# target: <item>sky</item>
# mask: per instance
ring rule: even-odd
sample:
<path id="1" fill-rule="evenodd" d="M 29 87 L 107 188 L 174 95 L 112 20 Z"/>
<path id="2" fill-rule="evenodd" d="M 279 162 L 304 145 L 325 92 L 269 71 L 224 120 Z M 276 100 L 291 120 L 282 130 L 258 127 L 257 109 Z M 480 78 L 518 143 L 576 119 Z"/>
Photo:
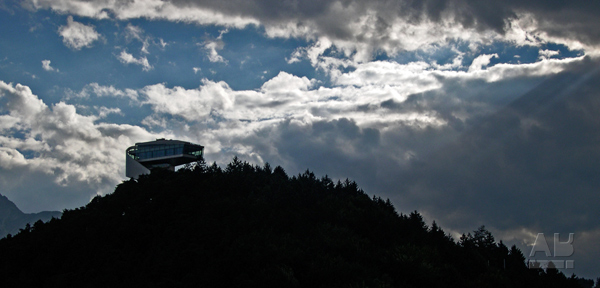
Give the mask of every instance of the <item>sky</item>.
<path id="1" fill-rule="evenodd" d="M 589 278 L 600 277 L 600 215 L 598 191 L 600 184 L 600 41 L 600 0 L 545 1 L 433 0 L 420 1 L 346 0 L 333 1 L 283 0 L 165 0 L 98 0 L 0 0 L 0 191 L 25 212 L 71 209 L 87 204 L 94 196 L 111 193 L 125 177 L 125 149 L 137 143 L 162 138 L 188 141 L 204 145 L 206 162 L 225 166 L 235 156 L 256 165 L 282 166 L 290 176 L 309 170 L 320 176 L 354 180 L 368 194 L 390 199 L 400 213 L 417 211 L 455 237 L 484 226 L 507 245 L 516 244 L 528 258 L 538 234 L 543 232 L 552 251 L 554 233 L 559 233 L 559 242 L 568 242 L 568 234 L 574 232 L 573 255 L 561 258 L 536 252 L 535 259 L 573 260 L 575 268 L 562 271 Z"/>

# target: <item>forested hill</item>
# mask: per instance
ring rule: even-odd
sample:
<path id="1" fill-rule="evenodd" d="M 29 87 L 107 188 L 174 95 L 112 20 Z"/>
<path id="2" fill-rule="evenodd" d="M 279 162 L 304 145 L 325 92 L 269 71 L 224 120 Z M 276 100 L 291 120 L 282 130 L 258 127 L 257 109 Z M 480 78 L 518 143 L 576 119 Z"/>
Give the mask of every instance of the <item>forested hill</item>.
<path id="1" fill-rule="evenodd" d="M 62 218 L 45 223 L 40 222 L 14 236 L 0 240 L 0 282 L 2 287 L 312 287 L 578 287 L 593 281 L 564 276 L 555 270 L 527 269 L 521 251 L 496 242 L 491 234 L 482 228 L 455 242 L 434 223 L 429 228 L 418 213 L 403 214 L 396 211 L 390 202 L 376 197 L 371 198 L 350 181 L 334 183 L 328 177 L 318 178 L 311 171 L 290 178 L 282 168 L 258 167 L 234 159 L 224 170 L 215 165 L 207 167 L 202 165 L 176 172 L 158 171 L 137 180 L 120 183 L 113 194 L 94 198 L 86 207 L 64 211 Z"/>

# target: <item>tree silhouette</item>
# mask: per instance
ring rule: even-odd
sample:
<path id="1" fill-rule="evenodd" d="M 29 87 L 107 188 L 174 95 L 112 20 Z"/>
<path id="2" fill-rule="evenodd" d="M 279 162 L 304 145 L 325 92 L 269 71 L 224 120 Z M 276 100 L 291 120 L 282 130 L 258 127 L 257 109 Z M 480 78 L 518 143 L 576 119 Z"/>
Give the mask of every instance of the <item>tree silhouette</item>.
<path id="1" fill-rule="evenodd" d="M 353 180 L 334 181 L 327 176 L 319 177 L 309 170 L 290 177 L 281 166 L 254 166 L 235 157 L 223 170 L 215 162 L 208 167 L 204 162 L 175 171 L 159 170 L 119 184 L 113 193 L 96 197 L 85 207 L 64 211 L 62 218 L 27 226 L 15 236 L 0 239 L 0 282 L 3 287 L 250 287 L 567 287 L 580 287 L 589 281 L 573 276 L 569 279 L 556 269 L 529 269 L 521 252 L 514 245 L 509 249 L 501 242 L 497 244 L 491 233 L 483 226 L 463 236 L 457 244 L 435 221 L 429 227 L 416 210 L 408 214 L 398 213 L 389 200 L 367 195 Z"/>

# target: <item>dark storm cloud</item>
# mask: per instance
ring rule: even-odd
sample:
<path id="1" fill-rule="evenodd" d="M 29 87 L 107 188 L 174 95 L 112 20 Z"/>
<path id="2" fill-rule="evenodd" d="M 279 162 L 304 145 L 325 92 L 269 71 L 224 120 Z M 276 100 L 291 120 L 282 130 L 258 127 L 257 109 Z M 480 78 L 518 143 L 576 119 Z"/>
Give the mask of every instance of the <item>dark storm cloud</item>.
<path id="1" fill-rule="evenodd" d="M 598 12 L 600 14 L 600 1 L 508 1 L 474 0 L 378 1 L 365 0 L 329 1 L 289 1 L 267 0 L 241 1 L 176 1 L 172 2 L 178 6 L 200 6 L 234 16 L 245 16 L 258 19 L 264 24 L 293 21 L 300 26 L 312 21 L 325 34 L 334 38 L 345 38 L 352 34 L 347 25 L 349 20 L 344 18 L 336 19 L 331 17 L 344 16 L 337 12 L 341 8 L 352 9 L 351 16 L 355 19 L 371 12 L 375 12 L 381 25 L 377 28 L 384 28 L 386 23 L 390 23 L 399 17 L 414 23 L 425 20 L 436 22 L 445 21 L 444 17 L 450 16 L 465 27 L 481 30 L 492 30 L 502 34 L 507 28 L 508 21 L 517 18 L 519 14 L 531 14 L 540 24 L 538 29 L 554 36 L 573 38 L 587 44 L 598 44 L 600 37 L 600 28 L 596 25 Z"/>
<path id="2" fill-rule="evenodd" d="M 600 109 L 598 97 L 600 93 L 598 62 L 584 61 L 585 63 L 552 77 L 493 115 L 482 119 L 454 142 L 423 159 L 416 161 L 403 173 L 401 189 L 414 205 L 424 209 L 446 224 L 463 230 L 476 224 L 491 224 L 500 229 L 521 226 L 557 231 L 598 229 L 599 211 L 595 209 L 600 178 L 596 177 L 600 172 L 600 123 L 597 113 Z"/>
<path id="3" fill-rule="evenodd" d="M 264 128 L 251 137 L 241 140 L 241 142 L 253 145 L 258 153 L 270 163 L 290 163 L 286 167 L 293 173 L 298 173 L 310 168 L 320 174 L 328 173 L 332 177 L 344 178 L 362 174 L 366 178 L 375 178 L 376 170 L 375 163 L 368 161 L 369 155 L 375 155 L 380 147 L 380 134 L 378 130 L 370 128 L 361 128 L 352 120 L 343 118 L 338 120 L 316 121 L 312 123 L 300 123 L 296 121 L 286 120 L 273 127 Z M 274 146 L 276 150 L 270 150 Z"/>
<path id="4" fill-rule="evenodd" d="M 413 159 L 409 165 L 397 167 L 395 184 L 383 195 L 392 199 L 400 208 L 416 209 L 448 229 L 462 233 L 483 225 L 494 230 L 495 234 L 506 243 L 515 244 L 526 254 L 531 250 L 524 243 L 533 243 L 536 233 L 564 233 L 576 233 L 576 250 L 577 274 L 592 278 L 597 272 L 597 249 L 594 243 L 598 238 L 600 212 L 597 208 L 600 167 L 600 119 L 597 114 L 600 109 L 600 62 L 586 59 L 581 63 L 572 65 L 563 72 L 549 78 L 492 115 L 475 116 L 462 134 L 431 153 Z"/>

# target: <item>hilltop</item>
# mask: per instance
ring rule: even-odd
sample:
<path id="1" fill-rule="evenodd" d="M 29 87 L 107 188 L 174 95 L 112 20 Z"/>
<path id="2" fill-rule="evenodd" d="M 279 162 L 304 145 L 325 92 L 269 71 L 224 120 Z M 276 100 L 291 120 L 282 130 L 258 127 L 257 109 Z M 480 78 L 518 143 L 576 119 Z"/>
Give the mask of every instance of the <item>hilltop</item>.
<path id="1" fill-rule="evenodd" d="M 436 224 L 427 225 L 418 212 L 398 213 L 389 200 L 369 196 L 352 181 L 334 182 L 326 176 L 318 178 L 310 171 L 291 177 L 280 167 L 254 166 L 235 158 L 225 169 L 201 164 L 174 172 L 160 171 L 121 183 L 112 194 L 96 197 L 85 207 L 63 211 L 63 217 L 44 223 L 40 220 L 17 235 L 0 240 L 0 280 L 8 287 L 265 287 L 579 287 L 583 284 L 591 287 L 592 281 L 564 275 L 555 269 L 527 269 L 524 255 L 514 246 L 510 248 L 499 242 L 483 227 L 455 241 Z"/>

